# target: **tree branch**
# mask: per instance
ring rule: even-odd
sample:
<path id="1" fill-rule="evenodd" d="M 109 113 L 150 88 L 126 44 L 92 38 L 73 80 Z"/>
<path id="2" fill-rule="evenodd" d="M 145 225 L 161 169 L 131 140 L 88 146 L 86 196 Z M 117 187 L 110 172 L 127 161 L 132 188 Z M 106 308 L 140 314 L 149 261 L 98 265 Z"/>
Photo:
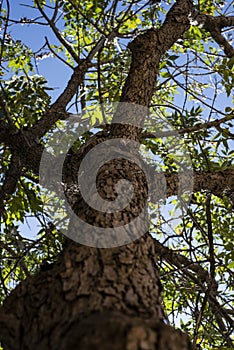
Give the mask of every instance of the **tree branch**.
<path id="1" fill-rule="evenodd" d="M 190 23 L 188 18 L 190 13 L 193 11 L 193 3 L 189 0 L 178 0 L 170 9 L 163 24 L 160 29 L 150 29 L 138 36 L 128 45 L 132 53 L 132 61 L 129 73 L 124 86 L 120 100 L 122 102 L 130 102 L 149 107 L 154 91 L 156 77 L 158 73 L 159 64 L 162 56 L 182 35 L 185 31 L 189 29 Z"/>
<path id="2" fill-rule="evenodd" d="M 2 186 L 0 190 L 0 210 L 4 212 L 4 201 L 8 199 L 10 195 L 12 195 L 14 192 L 16 188 L 18 180 L 21 174 L 22 168 L 22 166 L 19 155 L 16 152 L 12 154 L 12 155 L 9 167 L 5 174 L 5 178 Z"/>
<path id="3" fill-rule="evenodd" d="M 211 208 L 210 204 L 211 200 L 211 193 L 208 193 L 207 195 L 205 207 L 206 214 L 207 228 L 207 233 L 209 245 L 209 250 L 210 270 L 210 281 L 211 287 L 215 280 L 215 265 L 214 246 L 213 229 L 212 225 Z"/>
<path id="4" fill-rule="evenodd" d="M 67 50 L 73 58 L 78 65 L 80 63 L 80 59 L 75 52 L 72 47 L 62 36 L 60 32 L 57 28 L 54 23 L 46 14 L 42 8 L 38 0 L 35 0 L 37 6 L 42 15 L 46 20 L 53 31 L 55 35 L 59 41 Z"/>
<path id="5" fill-rule="evenodd" d="M 196 12 L 192 17 L 192 21 L 191 24 L 194 24 L 202 27 L 208 31 L 209 31 L 211 35 L 218 45 L 223 48 L 225 54 L 230 58 L 234 56 L 234 49 L 222 35 L 221 33 L 221 29 L 225 27 L 234 26 L 234 16 L 229 16 L 231 17 L 225 16 L 213 16 L 202 14 Z"/>
<path id="6" fill-rule="evenodd" d="M 111 125 L 111 133 L 117 137 L 130 137 L 136 141 L 140 140 L 141 134 L 141 127 L 143 127 L 144 121 L 146 116 L 146 112 L 144 108 L 138 108 L 137 113 L 133 112 L 132 104 L 145 107 L 149 107 L 155 88 L 155 81 L 158 74 L 160 61 L 162 57 L 170 48 L 183 34 L 190 26 L 189 15 L 193 10 L 193 3 L 189 0 L 178 0 L 170 9 L 163 24 L 160 29 L 152 28 L 148 30 L 144 33 L 137 36 L 128 46 L 132 54 L 132 60 L 128 76 L 127 77 L 120 98 L 120 102 L 126 102 L 131 103 L 128 112 L 126 104 L 119 104 Z M 127 128 L 126 125 L 131 123 L 131 128 Z M 121 127 L 121 122 L 125 124 Z M 134 128 L 132 125 L 137 125 Z"/>
<path id="7" fill-rule="evenodd" d="M 226 190 L 234 191 L 234 169 L 226 169 L 212 172 L 196 171 L 191 175 L 193 182 L 193 192 L 197 192 L 205 190 L 211 193 L 220 197 L 224 196 Z M 166 178 L 167 186 L 167 197 L 177 194 L 179 189 L 179 180 L 178 173 L 174 173 L 172 174 L 164 174 Z"/>
<path id="8" fill-rule="evenodd" d="M 182 255 L 175 252 L 171 249 L 162 245 L 162 244 L 155 239 L 154 238 L 153 243 L 155 248 L 156 254 L 167 261 L 170 266 L 175 266 L 191 279 L 196 285 L 200 287 L 202 292 L 204 292 L 212 309 L 220 329 L 225 337 L 226 337 L 229 344 L 232 344 L 232 340 L 228 337 L 226 328 L 223 322 L 222 318 L 232 326 L 234 325 L 233 321 L 229 315 L 228 310 L 221 306 L 214 295 L 207 290 L 207 286 L 209 286 L 210 282 L 210 277 L 208 272 L 201 267 L 199 263 L 195 263 L 186 257 Z"/>
<path id="9" fill-rule="evenodd" d="M 142 133 L 142 139 L 171 136 L 175 136 L 179 134 L 182 135 L 189 133 L 193 133 L 197 131 L 206 130 L 210 128 L 215 127 L 218 129 L 219 125 L 228 121 L 233 120 L 234 120 L 234 115 L 228 115 L 220 119 L 217 119 L 213 121 L 192 126 L 177 130 L 166 131 L 158 132 L 153 133 L 147 132 Z"/>
<path id="10" fill-rule="evenodd" d="M 2 91 L 2 95 L 0 95 L 0 105 L 7 121 L 11 128 L 11 130 L 17 132 L 18 130 L 14 124 L 11 118 L 7 103 L 3 98 L 3 96 L 4 94 L 6 96 L 5 90 L 1 83 L 0 84 Z"/>
<path id="11" fill-rule="evenodd" d="M 207 282 L 208 284 L 209 278 L 209 273 L 201 267 L 199 263 L 196 263 L 190 260 L 186 257 L 185 256 L 180 254 L 165 246 L 155 239 L 153 240 L 155 249 L 158 256 L 163 258 L 171 265 L 175 266 L 181 270 L 189 270 L 193 272 L 199 278 L 201 283 Z"/>
<path id="12" fill-rule="evenodd" d="M 67 85 L 64 90 L 54 103 L 53 103 L 48 112 L 46 112 L 43 118 L 35 125 L 31 128 L 32 134 L 38 138 L 41 138 L 54 124 L 54 123 L 60 119 L 64 119 L 65 109 L 67 105 L 71 100 L 77 91 L 78 87 L 81 85 L 84 80 L 85 75 L 90 65 L 91 61 L 100 48 L 104 45 L 106 39 L 103 35 L 96 44 L 91 50 L 87 57 L 85 59 L 81 60 L 79 65 L 75 68 L 73 73 Z M 108 38 L 112 38 L 115 34 L 113 31 Z"/>

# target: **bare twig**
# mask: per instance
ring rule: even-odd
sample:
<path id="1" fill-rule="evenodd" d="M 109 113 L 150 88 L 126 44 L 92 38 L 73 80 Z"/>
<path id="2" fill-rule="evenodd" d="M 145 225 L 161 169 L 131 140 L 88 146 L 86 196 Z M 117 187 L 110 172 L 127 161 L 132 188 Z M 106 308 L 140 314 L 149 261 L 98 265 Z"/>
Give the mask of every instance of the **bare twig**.
<path id="1" fill-rule="evenodd" d="M 56 57 L 66 65 L 72 69 L 74 69 L 74 67 L 61 57 L 57 54 L 55 50 L 53 50 L 49 42 L 47 37 L 45 37 L 46 45 L 47 45 L 49 49 L 55 57 Z"/>
<path id="2" fill-rule="evenodd" d="M 36 3 L 39 10 L 43 16 L 46 20 L 53 31 L 55 35 L 59 41 L 67 50 L 73 58 L 78 65 L 80 63 L 80 59 L 75 52 L 72 47 L 62 36 L 60 32 L 53 21 L 48 17 L 42 8 L 38 0 L 35 0 Z"/>
<path id="3" fill-rule="evenodd" d="M 214 247 L 213 236 L 212 221 L 210 208 L 211 194 L 209 193 L 207 194 L 206 203 L 206 211 L 207 227 L 207 231 L 209 246 L 209 253 L 210 267 L 210 271 L 211 285 L 215 277 L 215 266 Z"/>

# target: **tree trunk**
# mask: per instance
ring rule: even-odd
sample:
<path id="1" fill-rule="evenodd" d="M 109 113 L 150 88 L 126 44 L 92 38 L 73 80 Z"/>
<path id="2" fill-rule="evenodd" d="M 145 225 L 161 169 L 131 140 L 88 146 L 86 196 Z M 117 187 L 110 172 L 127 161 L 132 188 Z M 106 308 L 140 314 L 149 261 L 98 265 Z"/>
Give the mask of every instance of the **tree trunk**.
<path id="1" fill-rule="evenodd" d="M 108 350 L 169 349 L 191 349 L 187 335 L 163 323 L 163 312 L 161 304 L 161 286 L 155 261 L 156 257 L 151 236 L 147 235 L 137 241 L 126 246 L 110 249 L 100 249 L 87 247 L 68 242 L 57 262 L 46 271 L 42 271 L 18 285 L 8 298 L 1 310 L 0 318 L 1 338 L 5 350 L 47 350 L 97 349 Z"/>

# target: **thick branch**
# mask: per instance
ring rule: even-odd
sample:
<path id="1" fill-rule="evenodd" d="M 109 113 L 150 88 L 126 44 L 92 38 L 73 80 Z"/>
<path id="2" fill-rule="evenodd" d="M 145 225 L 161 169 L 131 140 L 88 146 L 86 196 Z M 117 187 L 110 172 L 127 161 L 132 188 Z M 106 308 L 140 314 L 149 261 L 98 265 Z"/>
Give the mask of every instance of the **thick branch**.
<path id="1" fill-rule="evenodd" d="M 43 136 L 54 124 L 57 121 L 63 117 L 65 113 L 65 109 L 67 105 L 76 93 L 79 86 L 83 81 L 87 68 L 86 62 L 82 62 L 80 65 L 75 68 L 73 73 L 66 87 L 62 93 L 57 99 L 46 114 L 44 116 L 31 130 L 33 134 L 39 138 Z"/>
<path id="2" fill-rule="evenodd" d="M 78 88 L 84 80 L 85 75 L 89 67 L 91 61 L 100 48 L 102 47 L 106 39 L 103 36 L 96 44 L 85 59 L 80 61 L 80 64 L 75 68 L 73 73 L 65 89 L 53 104 L 49 110 L 44 116 L 31 130 L 32 134 L 38 138 L 42 137 L 46 132 L 48 132 L 55 122 L 64 117 L 66 107 L 76 93 Z M 111 32 L 110 37 L 111 37 L 115 34 Z"/>
<path id="3" fill-rule="evenodd" d="M 159 30 L 154 28 L 148 30 L 143 34 L 137 36 L 129 45 L 132 55 L 132 60 L 128 76 L 125 82 L 119 102 L 128 102 L 132 104 L 136 104 L 143 107 L 149 107 L 154 91 L 156 76 L 157 78 L 160 61 L 162 57 L 168 50 L 183 34 L 190 27 L 189 16 L 193 9 L 193 3 L 189 0 L 178 0 L 170 9 L 162 26 Z M 128 107 L 125 105 L 120 104 L 113 119 L 113 124 L 111 125 L 112 133 L 115 137 L 122 137 L 124 135 L 137 141 L 141 139 L 141 132 L 147 112 L 142 108 L 138 108 L 134 113 L 132 105 Z M 129 123 L 131 127 L 125 127 Z M 125 124 L 121 126 L 121 122 Z"/>
<path id="4" fill-rule="evenodd" d="M 191 175 L 191 179 L 193 182 L 193 192 L 198 192 L 204 190 L 208 191 L 215 195 L 222 197 L 225 193 L 226 189 L 227 190 L 234 192 L 234 169 L 228 169 L 224 170 L 210 172 L 195 172 Z M 179 186 L 179 182 L 178 173 L 172 174 L 165 174 L 166 179 L 167 183 L 167 197 L 174 195 L 178 193 Z"/>
<path id="5" fill-rule="evenodd" d="M 225 27 L 229 27 L 234 26 L 234 16 L 226 17 L 228 16 L 218 16 L 216 17 L 208 15 L 197 13 L 196 12 L 191 23 L 201 26 L 208 31 L 219 46 L 222 47 L 226 55 L 230 58 L 234 56 L 234 49 L 224 37 L 221 33 L 221 29 Z"/>
<path id="6" fill-rule="evenodd" d="M 128 76 L 125 82 L 119 102 L 126 102 L 142 106 L 149 107 L 154 91 L 156 78 L 158 74 L 159 66 L 162 57 L 170 48 L 183 34 L 190 27 L 189 16 L 193 9 L 193 3 L 189 0 L 178 0 L 170 9 L 163 24 L 160 29 L 153 28 L 148 30 L 143 34 L 137 36 L 129 45 L 132 55 L 132 60 Z M 116 137 L 122 137 L 124 135 L 137 141 L 141 136 L 141 127 L 143 127 L 144 122 L 147 112 L 142 108 L 138 108 L 134 113 L 132 106 L 127 107 L 120 104 L 113 119 L 113 123 L 117 123 L 111 125 L 112 133 Z M 140 126 L 136 127 L 127 128 L 126 124 L 128 124 Z M 120 122 L 125 124 L 121 127 Z"/>
<path id="7" fill-rule="evenodd" d="M 12 121 L 8 107 L 6 102 L 3 98 L 4 95 L 6 95 L 5 91 L 1 83 L 1 88 L 3 93 L 3 97 L 1 94 L 0 97 L 0 105 L 7 121 L 10 126 L 12 131 L 16 132 L 17 130 L 17 129 Z"/>
<path id="8" fill-rule="evenodd" d="M 164 259 L 171 265 L 175 266 L 179 269 L 183 271 L 185 270 L 189 270 L 193 272 L 199 280 L 200 280 L 201 284 L 205 282 L 208 283 L 209 281 L 209 276 L 208 272 L 201 267 L 200 264 L 192 261 L 185 256 L 175 252 L 171 249 L 165 246 L 155 239 L 154 240 L 154 244 L 155 250 L 157 255 Z"/>
<path id="9" fill-rule="evenodd" d="M 0 120 L 0 143 L 4 143 L 9 146 L 10 145 L 13 143 L 12 140 L 12 135 L 15 134 L 15 128 L 13 128 L 3 120 Z"/>
<path id="10" fill-rule="evenodd" d="M 184 0 L 178 0 L 169 11 L 165 21 L 160 29 L 152 29 L 148 30 L 143 34 L 138 36 L 128 45 L 132 53 L 132 61 L 129 73 L 124 86 L 120 100 L 122 102 L 131 102 L 148 107 L 151 101 L 152 96 L 154 92 L 155 80 L 158 73 L 159 64 L 163 54 L 168 51 L 171 46 L 182 36 L 185 31 L 189 29 L 190 23 L 188 18 L 193 9 L 192 1 Z"/>
<path id="11" fill-rule="evenodd" d="M 156 173 L 154 168 L 148 165 L 148 172 L 151 180 L 151 184 L 150 193 L 151 193 L 150 200 L 153 203 L 158 203 L 159 199 L 164 199 L 169 197 L 177 195 L 181 196 L 181 194 L 187 191 L 192 191 L 193 193 L 202 191 L 206 191 L 212 193 L 212 194 L 222 198 L 225 194 L 229 197 L 232 204 L 231 200 L 234 192 L 234 169 L 228 169 L 211 172 L 198 171 L 181 173 Z"/>
<path id="12" fill-rule="evenodd" d="M 9 168 L 6 172 L 4 181 L 2 186 L 0 190 L 0 210 L 3 211 L 4 209 L 4 203 L 9 197 L 9 196 L 13 194 L 16 188 L 18 180 L 21 174 L 22 168 L 22 167 L 19 155 L 13 152 L 12 157 L 10 163 Z"/>

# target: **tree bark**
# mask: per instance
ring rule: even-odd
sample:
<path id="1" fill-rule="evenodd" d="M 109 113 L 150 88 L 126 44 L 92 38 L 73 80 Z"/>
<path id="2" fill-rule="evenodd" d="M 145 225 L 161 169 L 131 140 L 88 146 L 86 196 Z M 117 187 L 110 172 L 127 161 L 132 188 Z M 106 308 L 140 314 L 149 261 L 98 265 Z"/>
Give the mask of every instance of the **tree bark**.
<path id="1" fill-rule="evenodd" d="M 93 349 L 111 350 L 118 349 L 134 350 L 139 349 L 182 349 L 186 350 L 191 349 L 188 336 L 181 332 L 163 323 L 163 312 L 161 304 L 161 286 L 156 265 L 156 257 L 151 236 L 147 235 L 137 241 L 126 246 L 110 249 L 100 249 L 87 247 L 69 242 L 56 263 L 46 271 L 41 271 L 18 285 L 5 302 L 0 314 L 1 340 L 4 346 L 4 350 L 27 350 L 80 349 L 84 350 Z"/>

